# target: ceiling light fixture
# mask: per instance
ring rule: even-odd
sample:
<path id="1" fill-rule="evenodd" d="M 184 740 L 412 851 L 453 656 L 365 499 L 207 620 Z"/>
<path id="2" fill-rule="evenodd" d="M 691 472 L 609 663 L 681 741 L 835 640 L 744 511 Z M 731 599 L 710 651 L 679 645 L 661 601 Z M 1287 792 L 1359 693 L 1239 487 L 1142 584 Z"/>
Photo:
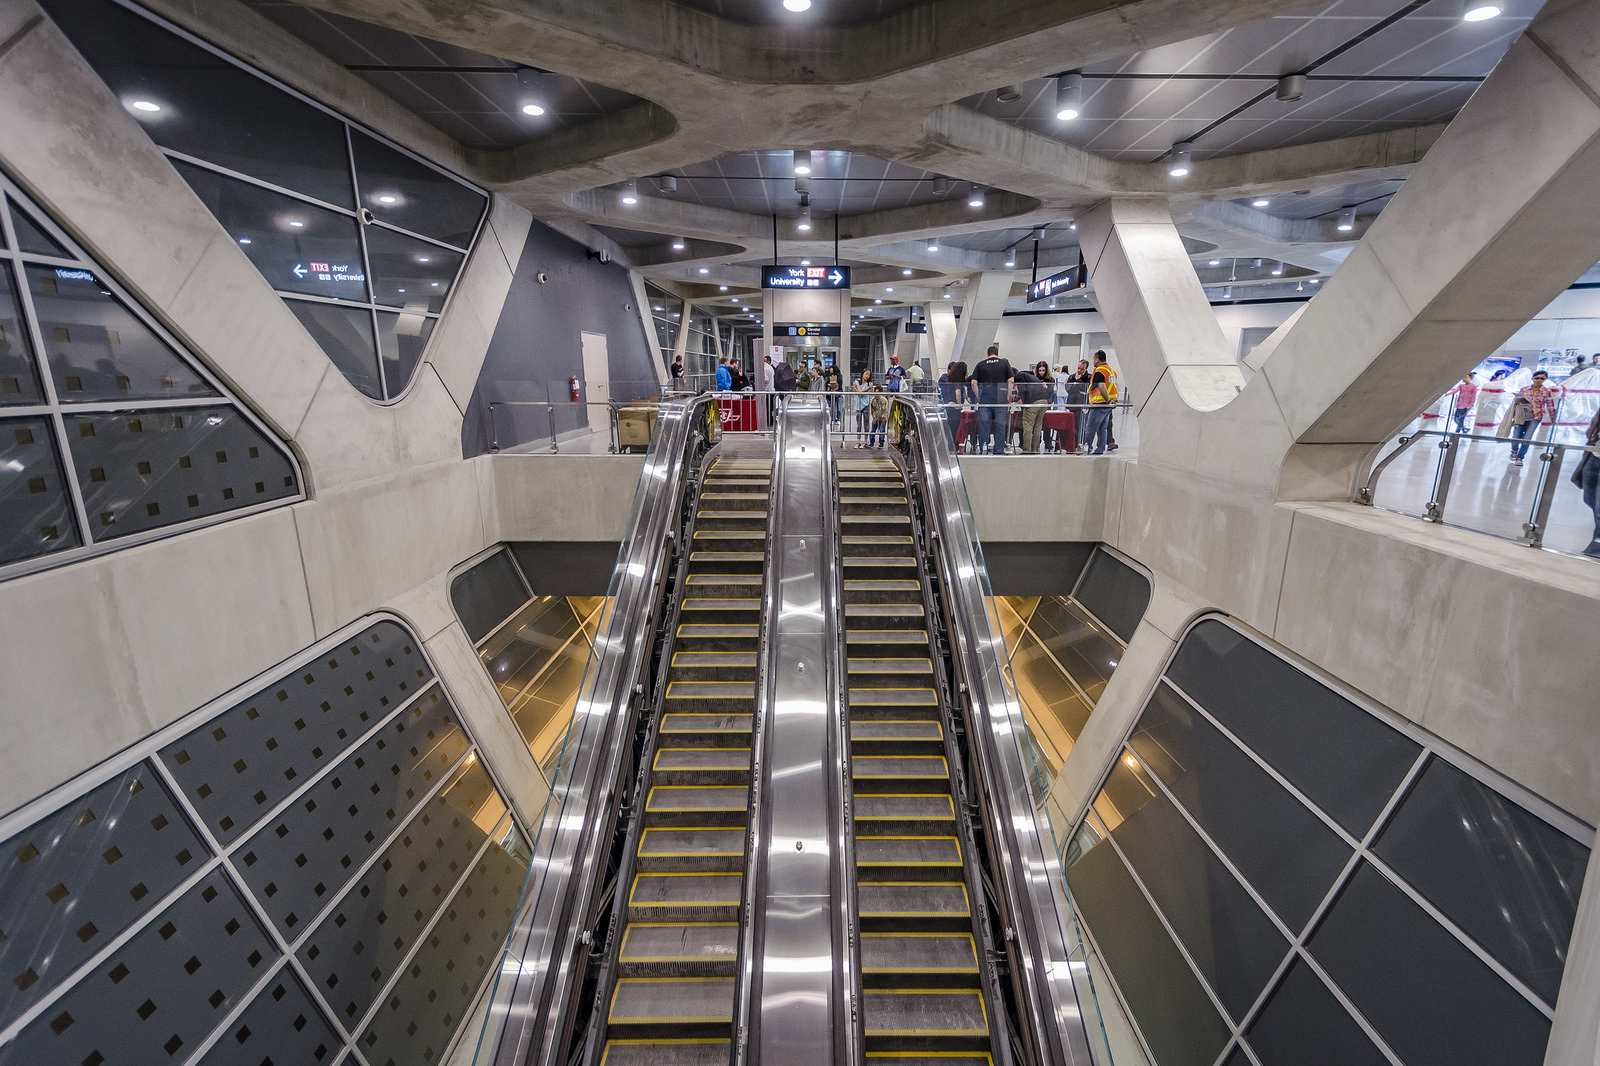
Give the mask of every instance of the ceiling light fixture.
<path id="1" fill-rule="evenodd" d="M 678 191 L 678 180 L 675 176 L 669 175 L 664 175 L 659 178 L 659 188 L 663 193 L 674 194 Z"/>
<path id="2" fill-rule="evenodd" d="M 933 191 L 936 196 L 944 197 L 948 192 L 950 183 L 948 178 L 941 176 L 936 176 L 933 180 Z"/>
<path id="3" fill-rule="evenodd" d="M 393 204 L 397 202 L 397 197 L 389 194 L 385 194 L 377 197 L 378 202 L 385 204 Z"/>
<path id="4" fill-rule="evenodd" d="M 1503 9 L 1500 4 L 1491 2 L 1487 0 L 1465 0 L 1461 9 L 1461 16 L 1464 21 L 1473 22 L 1483 21 L 1494 18 L 1501 14 Z"/>
<path id="5" fill-rule="evenodd" d="M 1186 177 L 1191 173 L 1192 159 L 1192 141 L 1182 141 L 1174 144 L 1171 150 L 1171 156 L 1168 166 L 1168 172 L 1170 176 L 1178 178 Z"/>
<path id="6" fill-rule="evenodd" d="M 1212 266 L 1216 266 L 1220 265 L 1220 259 L 1212 259 L 1208 261 L 1208 265 Z"/>
<path id="7" fill-rule="evenodd" d="M 1280 262 L 1271 272 L 1272 276 L 1281 276 L 1284 272 L 1284 267 Z"/>
<path id="8" fill-rule="evenodd" d="M 417 256 L 417 262 L 422 263 L 426 263 L 430 261 L 430 257 L 424 256 Z"/>
<path id="9" fill-rule="evenodd" d="M 1226 286 L 1223 291 L 1223 299 L 1232 299 L 1232 286 Z"/>
<path id="10" fill-rule="evenodd" d="M 874 300 L 875 304 L 881 305 L 884 301 L 880 298 Z"/>
<path id="11" fill-rule="evenodd" d="M 1284 74 L 1278 81 L 1276 91 L 1276 99 L 1281 102 L 1297 102 L 1303 97 L 1305 84 L 1305 75 L 1297 73 Z"/>
<path id="12" fill-rule="evenodd" d="M 1264 198 L 1253 201 L 1252 206 L 1259 208 L 1264 208 L 1270 205 L 1270 200 Z"/>
<path id="13" fill-rule="evenodd" d="M 968 202 L 968 207 L 976 209 L 983 208 L 986 203 L 986 199 L 983 187 L 978 185 L 973 185 Z"/>
<path id="14" fill-rule="evenodd" d="M 289 223 L 290 226 L 294 228 L 302 228 L 304 225 L 303 221 L 297 220 L 291 220 Z"/>
<path id="15" fill-rule="evenodd" d="M 637 185 L 635 181 L 630 180 L 624 184 L 621 193 L 620 202 L 625 205 L 634 205 L 638 203 Z"/>
<path id="16" fill-rule="evenodd" d="M 1007 249 L 1006 256 L 1006 260 L 1004 264 L 1007 267 L 1015 267 L 1016 253 L 1015 248 Z"/>
<path id="17" fill-rule="evenodd" d="M 885 286 L 885 292 L 892 293 L 895 289 L 891 286 Z"/>
<path id="18" fill-rule="evenodd" d="M 945 291 L 943 294 L 943 298 L 948 300 L 952 298 L 950 291 Z"/>
<path id="19" fill-rule="evenodd" d="M 808 259 L 801 259 L 801 266 L 810 266 L 812 262 Z"/>
<path id="20" fill-rule="evenodd" d="M 907 268 L 902 271 L 903 276 L 911 276 L 913 273 L 913 269 Z"/>
<path id="21" fill-rule="evenodd" d="M 728 291 L 728 286 L 724 285 L 719 286 L 719 291 L 725 292 Z"/>
<path id="22" fill-rule="evenodd" d="M 797 175 L 804 176 L 812 174 L 812 152 L 808 150 L 796 150 L 793 154 L 793 172 Z"/>
<path id="23" fill-rule="evenodd" d="M 811 0 L 783 0 L 783 6 L 788 10 L 792 12 L 803 12 L 807 10 L 811 7 Z"/>
<path id="24" fill-rule="evenodd" d="M 672 241 L 672 249 L 676 251 L 680 251 L 684 250 L 686 246 L 686 240 L 682 237 L 674 237 Z"/>
<path id="25" fill-rule="evenodd" d="M 516 70 L 517 88 L 517 103 L 521 112 L 530 116 L 540 116 L 546 113 L 546 107 L 540 92 L 540 73 L 532 68 L 523 67 Z"/>
<path id="26" fill-rule="evenodd" d="M 1076 223 L 1077 222 L 1073 221 L 1069 223 L 1069 230 L 1076 231 L 1077 227 Z"/>
<path id="27" fill-rule="evenodd" d="M 1081 113 L 1083 79 L 1081 73 L 1069 73 L 1058 78 L 1056 90 L 1056 116 L 1059 121 L 1071 121 L 1077 119 Z"/>
<path id="28" fill-rule="evenodd" d="M 1338 232 L 1350 232 L 1354 229 L 1356 213 L 1354 207 L 1343 210 L 1338 219 L 1337 226 Z"/>
<path id="29" fill-rule="evenodd" d="M 162 109 L 160 105 L 148 100 L 136 100 L 131 102 L 128 106 L 135 110 L 146 113 L 159 113 Z"/>
<path id="30" fill-rule="evenodd" d="M 1021 90 L 1019 85 L 1012 84 L 1003 87 L 996 91 L 996 98 L 998 102 L 1007 103 L 1014 103 L 1021 99 Z"/>
<path id="31" fill-rule="evenodd" d="M 926 249 L 929 253 L 937 253 L 939 250 L 939 246 L 937 237 L 929 239 Z"/>
<path id="32" fill-rule="evenodd" d="M 802 232 L 809 232 L 812 227 L 812 218 L 809 206 L 801 207 L 797 225 L 798 230 Z"/>
<path id="33" fill-rule="evenodd" d="M 698 268 L 698 273 L 702 275 L 710 274 L 709 268 L 705 267 Z"/>

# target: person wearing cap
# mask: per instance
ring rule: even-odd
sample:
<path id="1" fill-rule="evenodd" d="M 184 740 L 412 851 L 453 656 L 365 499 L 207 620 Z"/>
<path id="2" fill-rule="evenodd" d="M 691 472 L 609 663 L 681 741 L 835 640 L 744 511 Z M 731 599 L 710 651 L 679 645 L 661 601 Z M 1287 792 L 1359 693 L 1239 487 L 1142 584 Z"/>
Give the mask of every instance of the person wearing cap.
<path id="1" fill-rule="evenodd" d="M 1547 439 L 1554 426 L 1560 393 L 1547 387 L 1548 375 L 1544 369 L 1534 371 L 1532 385 L 1518 392 L 1513 404 L 1511 435 L 1520 442 L 1511 446 L 1511 465 L 1521 467 L 1538 428 L 1538 439 Z"/>
<path id="2" fill-rule="evenodd" d="M 891 392 L 899 392 L 903 390 L 906 373 L 905 369 L 900 366 L 898 355 L 891 355 L 890 360 L 891 364 L 886 375 L 886 388 Z"/>

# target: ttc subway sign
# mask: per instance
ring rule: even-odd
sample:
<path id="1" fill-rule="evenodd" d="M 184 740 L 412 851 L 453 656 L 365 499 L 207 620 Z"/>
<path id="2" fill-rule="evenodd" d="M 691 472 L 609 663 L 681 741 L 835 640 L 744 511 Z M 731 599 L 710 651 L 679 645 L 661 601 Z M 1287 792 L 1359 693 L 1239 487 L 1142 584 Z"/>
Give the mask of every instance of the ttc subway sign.
<path id="1" fill-rule="evenodd" d="M 811 289 L 842 290 L 851 288 L 851 268 L 836 266 L 763 266 L 763 289 Z"/>

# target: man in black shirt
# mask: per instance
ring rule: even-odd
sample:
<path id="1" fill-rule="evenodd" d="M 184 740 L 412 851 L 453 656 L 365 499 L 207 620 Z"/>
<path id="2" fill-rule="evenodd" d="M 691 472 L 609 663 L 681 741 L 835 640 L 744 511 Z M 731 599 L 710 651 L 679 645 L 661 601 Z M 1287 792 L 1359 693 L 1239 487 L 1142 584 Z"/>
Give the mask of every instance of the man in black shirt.
<path id="1" fill-rule="evenodd" d="M 973 368 L 970 379 L 977 383 L 978 394 L 977 429 L 977 451 L 982 452 L 986 447 L 996 455 L 1005 454 L 1008 410 L 1015 384 L 1015 374 L 1008 362 L 999 356 L 999 345 L 993 343 L 988 350 L 987 357 Z"/>

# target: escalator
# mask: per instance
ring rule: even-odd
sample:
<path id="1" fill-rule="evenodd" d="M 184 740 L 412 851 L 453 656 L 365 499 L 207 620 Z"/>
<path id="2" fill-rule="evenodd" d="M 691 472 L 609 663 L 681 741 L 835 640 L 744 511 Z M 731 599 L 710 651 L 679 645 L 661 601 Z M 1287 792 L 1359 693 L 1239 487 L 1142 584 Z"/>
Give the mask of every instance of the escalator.
<path id="1" fill-rule="evenodd" d="M 980 962 L 978 912 L 981 888 L 970 855 L 971 843 L 958 817 L 961 793 L 952 774 L 947 722 L 936 685 L 927 596 L 919 563 L 907 479 L 893 458 L 842 458 L 835 463 L 848 677 L 849 774 L 854 816 L 854 857 L 866 1058 L 905 1062 L 913 1056 L 945 1064 L 991 1063 L 991 1006 Z"/>
<path id="2" fill-rule="evenodd" d="M 749 814 L 752 716 L 758 672 L 771 467 L 770 448 L 743 459 L 725 445 L 706 471 L 695 507 L 686 578 L 670 652 L 665 698 L 653 749 L 647 749 L 649 777 L 616 964 L 616 981 L 606 1010 L 604 1066 L 703 1066 L 728 1063 Z"/>

